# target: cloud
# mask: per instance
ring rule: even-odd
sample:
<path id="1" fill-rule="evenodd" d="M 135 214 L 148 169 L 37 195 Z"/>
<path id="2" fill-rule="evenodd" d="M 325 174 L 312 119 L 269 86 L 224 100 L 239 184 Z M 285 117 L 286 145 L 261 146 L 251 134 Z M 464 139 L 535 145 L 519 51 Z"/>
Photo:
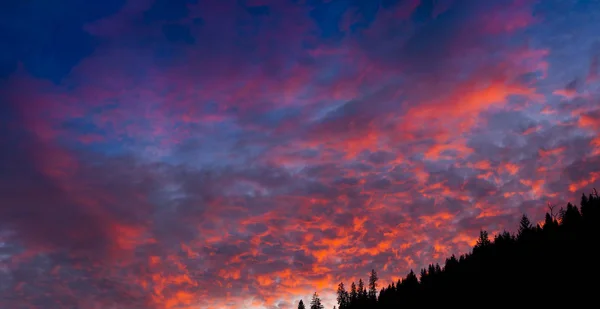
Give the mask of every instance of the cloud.
<path id="1" fill-rule="evenodd" d="M 577 202 L 581 194 L 599 185 L 600 146 L 595 71 L 596 59 L 591 36 L 576 38 L 563 34 L 594 28 L 596 11 L 580 1 L 560 2 L 561 7 L 518 0 L 500 6 L 479 1 L 157 1 L 135 0 L 98 5 L 75 2 L 68 6 L 42 8 L 36 1 L 10 6 L 5 22 L 12 47 L 1 54 L 0 115 L 0 236 L 0 306 L 14 308 L 154 309 L 209 308 L 290 308 L 318 290 L 327 306 L 333 306 L 336 283 L 363 280 L 376 267 L 384 283 L 405 276 L 406 272 L 471 248 L 481 228 L 493 233 L 513 229 L 523 211 L 539 219 L 547 203 Z"/>

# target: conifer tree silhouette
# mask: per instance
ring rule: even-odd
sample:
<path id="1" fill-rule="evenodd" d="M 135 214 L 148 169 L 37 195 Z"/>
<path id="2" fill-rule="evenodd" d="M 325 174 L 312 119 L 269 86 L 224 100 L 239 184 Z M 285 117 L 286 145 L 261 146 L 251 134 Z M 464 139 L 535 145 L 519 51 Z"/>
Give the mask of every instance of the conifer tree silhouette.
<path id="1" fill-rule="evenodd" d="M 346 309 L 349 307 L 350 301 L 350 297 L 347 291 L 346 290 L 343 282 L 341 282 L 338 286 L 337 294 L 337 298 L 339 309 Z"/>
<path id="2" fill-rule="evenodd" d="M 302 300 L 300 300 L 298 305 L 298 309 L 306 309 L 304 304 Z"/>
<path id="3" fill-rule="evenodd" d="M 322 304 L 317 292 L 315 292 L 312 297 L 311 303 L 310 305 L 310 309 L 323 309 L 324 307 Z"/>
<path id="4" fill-rule="evenodd" d="M 356 285 L 353 281 L 351 284 L 350 301 L 350 307 L 353 308 L 355 307 L 358 301 L 358 293 Z"/>
<path id="5" fill-rule="evenodd" d="M 358 290 L 358 305 L 360 306 L 364 306 L 366 302 L 367 298 L 367 292 L 365 288 L 364 283 L 362 279 L 359 279 Z"/>
<path id="6" fill-rule="evenodd" d="M 471 252 L 447 257 L 443 266 L 433 262 L 420 270 L 420 280 L 412 270 L 402 279 L 387 285 L 377 292 L 378 276 L 373 268 L 367 291 L 361 278 L 357 286 L 353 281 L 349 294 L 342 283 L 338 286 L 338 309 L 391 309 L 425 307 L 514 307 L 516 303 L 524 306 L 553 308 L 559 305 L 570 308 L 598 306 L 596 291 L 600 285 L 596 282 L 600 275 L 600 269 L 597 265 L 597 245 L 600 238 L 600 199 L 595 188 L 592 194 L 582 195 L 580 208 L 570 203 L 556 215 L 553 206 L 548 206 L 550 212 L 543 217 L 543 225 L 533 225 L 526 214 L 522 215 L 515 235 L 505 230 L 491 238 L 485 230 L 480 230 L 479 237 Z M 378 294 L 373 302 L 373 291 Z"/>
<path id="7" fill-rule="evenodd" d="M 531 223 L 527 215 L 525 214 L 523 214 L 520 221 L 518 231 L 518 237 L 522 237 L 524 233 L 525 234 L 530 231 L 532 227 L 531 224 Z"/>
<path id="8" fill-rule="evenodd" d="M 489 237 L 487 231 L 481 229 L 479 238 L 477 241 L 476 246 L 481 247 L 486 247 L 490 245 L 491 244 L 491 240 L 490 242 Z"/>
<path id="9" fill-rule="evenodd" d="M 377 285 L 378 277 L 376 272 L 373 268 L 370 274 L 369 281 L 368 297 L 369 301 L 373 306 L 376 303 L 377 299 Z"/>

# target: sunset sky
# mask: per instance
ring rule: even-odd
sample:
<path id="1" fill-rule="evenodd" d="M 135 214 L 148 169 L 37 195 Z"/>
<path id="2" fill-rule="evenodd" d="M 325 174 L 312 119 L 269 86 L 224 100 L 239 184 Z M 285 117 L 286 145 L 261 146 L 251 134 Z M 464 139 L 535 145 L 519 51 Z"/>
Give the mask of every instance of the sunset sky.
<path id="1" fill-rule="evenodd" d="M 542 221 L 547 202 L 561 206 L 600 186 L 600 2 L 596 0 L 164 0 L 11 0 L 0 2 L 0 309 L 146 309 L 295 308 L 301 297 L 306 304 L 316 290 L 331 309 L 337 283 L 365 280 L 374 267 L 385 285 L 432 262 L 441 262 L 450 255 L 468 252 L 482 228 L 494 234 L 505 229 L 514 232 L 524 211 L 536 222 Z"/>

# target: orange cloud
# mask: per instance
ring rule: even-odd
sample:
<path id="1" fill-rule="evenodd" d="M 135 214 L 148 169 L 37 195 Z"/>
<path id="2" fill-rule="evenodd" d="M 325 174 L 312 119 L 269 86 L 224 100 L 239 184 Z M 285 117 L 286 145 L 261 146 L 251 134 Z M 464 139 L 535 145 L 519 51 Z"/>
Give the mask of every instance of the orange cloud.
<path id="1" fill-rule="evenodd" d="M 0 307 L 17 308 L 34 303 L 50 304 L 48 309 L 79 308 L 85 309 L 289 308 L 318 291 L 332 308 L 336 284 L 366 279 L 369 269 L 376 268 L 383 284 L 404 276 L 407 272 L 467 251 L 475 244 L 478 230 L 513 229 L 521 213 L 538 206 L 572 200 L 600 183 L 600 175 L 594 171 L 600 152 L 599 126 L 593 92 L 573 97 L 574 93 L 554 88 L 543 80 L 563 68 L 552 58 L 553 46 L 533 49 L 521 37 L 524 29 L 542 20 L 532 18 L 530 1 L 513 1 L 500 9 L 497 4 L 445 2 L 426 10 L 424 1 L 405 1 L 392 8 L 379 7 L 373 17 L 356 7 L 346 10 L 336 29 L 328 29 L 314 16 L 319 7 L 269 0 L 248 3 L 269 8 L 247 8 L 231 1 L 209 1 L 185 6 L 190 15 L 179 21 L 202 46 L 166 45 L 161 23 L 131 26 L 152 4 L 130 3 L 122 12 L 87 28 L 102 39 L 98 50 L 75 66 L 63 82 L 55 84 L 32 78 L 23 65 L 0 89 L 0 96 L 11 104 L 0 112 L 0 191 L 0 223 L 0 248 L 8 254 L 7 275 L 0 280 Z M 552 93 L 565 96 L 558 103 Z"/>

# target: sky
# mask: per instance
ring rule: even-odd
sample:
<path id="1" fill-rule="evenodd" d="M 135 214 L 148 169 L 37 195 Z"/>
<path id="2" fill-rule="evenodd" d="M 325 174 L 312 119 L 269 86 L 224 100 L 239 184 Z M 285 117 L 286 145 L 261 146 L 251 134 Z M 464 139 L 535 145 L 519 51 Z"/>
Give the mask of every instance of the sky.
<path id="1" fill-rule="evenodd" d="M 439 0 L 61 0 L 8 0 L 0 3 L 0 210 L 0 307 L 15 309 L 91 309 L 294 308 L 316 290 L 331 309 L 337 283 L 365 280 L 373 267 L 385 285 L 444 257 L 468 252 L 482 228 L 492 233 L 514 231 L 523 212 L 541 222 L 548 203 L 561 206 L 600 186 L 600 2 L 596 0 L 505 0 L 499 1 Z"/>

